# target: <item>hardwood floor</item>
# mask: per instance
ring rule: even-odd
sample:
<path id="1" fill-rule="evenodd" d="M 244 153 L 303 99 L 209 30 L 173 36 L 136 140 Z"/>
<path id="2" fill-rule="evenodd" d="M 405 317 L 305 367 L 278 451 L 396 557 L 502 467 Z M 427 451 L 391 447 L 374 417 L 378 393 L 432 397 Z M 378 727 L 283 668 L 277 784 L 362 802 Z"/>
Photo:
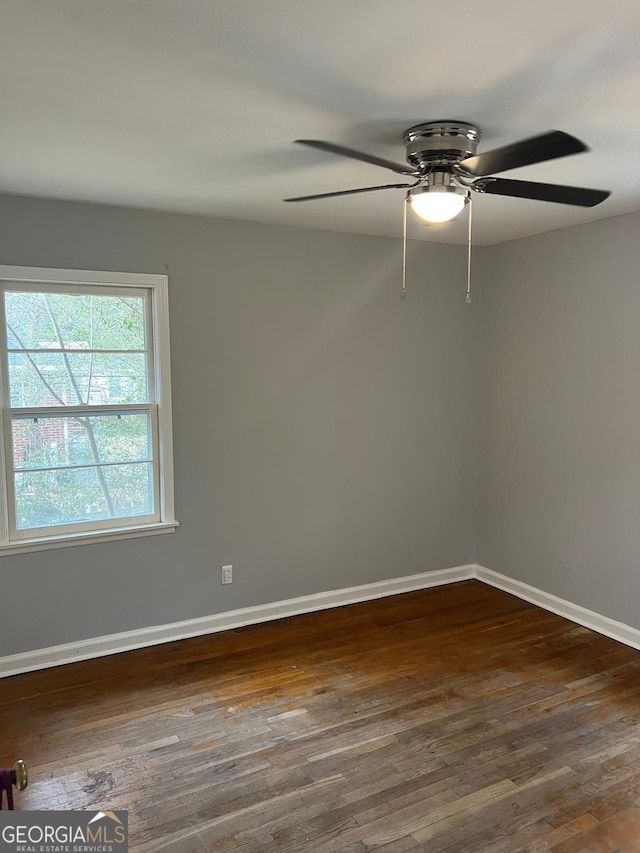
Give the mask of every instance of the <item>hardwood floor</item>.
<path id="1" fill-rule="evenodd" d="M 202 851 L 345 853 L 378 850 L 382 853 L 555 851 L 559 853 L 640 853 L 640 653 L 473 580 L 15 677 L 0 682 L 0 767 L 24 757 L 30 769 L 30 788 L 16 796 L 17 808 L 129 809 L 130 850 Z"/>

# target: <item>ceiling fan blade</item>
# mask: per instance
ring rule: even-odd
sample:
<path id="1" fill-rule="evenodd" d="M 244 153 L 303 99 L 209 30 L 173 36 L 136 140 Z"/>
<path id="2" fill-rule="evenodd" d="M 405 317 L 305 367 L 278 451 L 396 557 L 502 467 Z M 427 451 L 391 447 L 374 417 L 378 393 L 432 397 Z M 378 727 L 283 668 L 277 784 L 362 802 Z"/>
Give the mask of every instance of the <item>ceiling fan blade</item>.
<path id="1" fill-rule="evenodd" d="M 611 192 L 594 189 L 516 180 L 497 178 L 483 178 L 474 182 L 472 189 L 482 193 L 559 203 L 585 207 L 594 207 L 610 196 Z"/>
<path id="2" fill-rule="evenodd" d="M 391 161 L 362 152 L 345 147 L 322 141 L 316 140 L 299 139 L 294 141 L 295 143 L 319 149 L 324 151 L 386 168 L 399 174 L 409 175 L 413 176 L 418 174 L 414 168 L 408 165 L 397 164 Z"/>
<path id="3" fill-rule="evenodd" d="M 297 197 L 282 199 L 286 202 L 297 202 L 355 194 L 387 189 L 395 189 L 412 187 L 417 184 L 398 183 L 400 184 L 394 184 L 370 187 L 354 189 Z"/>
<path id="4" fill-rule="evenodd" d="M 541 135 L 516 142 L 509 145 L 467 158 L 459 164 L 464 171 L 472 175 L 480 177 L 558 158 L 588 150 L 587 146 L 575 137 L 560 131 L 551 131 Z"/>

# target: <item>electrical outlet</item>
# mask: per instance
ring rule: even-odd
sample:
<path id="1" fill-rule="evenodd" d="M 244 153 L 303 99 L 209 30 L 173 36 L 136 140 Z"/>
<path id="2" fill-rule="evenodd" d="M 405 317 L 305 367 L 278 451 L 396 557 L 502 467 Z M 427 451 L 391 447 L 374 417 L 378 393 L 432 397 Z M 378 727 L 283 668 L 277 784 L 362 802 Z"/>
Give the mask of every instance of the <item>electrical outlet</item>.
<path id="1" fill-rule="evenodd" d="M 231 584 L 233 581 L 233 566 L 231 565 L 221 566 L 221 584 Z"/>

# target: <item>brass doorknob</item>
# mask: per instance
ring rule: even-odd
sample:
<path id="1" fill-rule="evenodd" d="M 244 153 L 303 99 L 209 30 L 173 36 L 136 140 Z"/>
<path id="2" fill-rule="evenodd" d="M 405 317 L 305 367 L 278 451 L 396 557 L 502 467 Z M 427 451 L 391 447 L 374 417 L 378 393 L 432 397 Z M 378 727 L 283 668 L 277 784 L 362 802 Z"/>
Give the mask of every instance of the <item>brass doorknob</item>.
<path id="1" fill-rule="evenodd" d="M 15 762 L 13 769 L 13 781 L 15 786 L 18 791 L 22 791 L 28 786 L 28 776 L 26 764 L 22 759 Z"/>

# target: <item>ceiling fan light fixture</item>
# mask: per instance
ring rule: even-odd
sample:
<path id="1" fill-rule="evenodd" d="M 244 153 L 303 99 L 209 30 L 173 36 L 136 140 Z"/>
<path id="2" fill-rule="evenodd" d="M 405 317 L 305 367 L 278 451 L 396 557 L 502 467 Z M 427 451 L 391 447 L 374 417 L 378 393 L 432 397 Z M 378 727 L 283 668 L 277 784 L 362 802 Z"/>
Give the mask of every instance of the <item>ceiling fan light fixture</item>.
<path id="1" fill-rule="evenodd" d="M 432 186 L 426 185 L 412 190 L 409 197 L 412 209 L 417 216 L 429 223 L 443 223 L 452 220 L 462 212 L 467 201 L 468 194 L 465 189 L 452 186 Z"/>

